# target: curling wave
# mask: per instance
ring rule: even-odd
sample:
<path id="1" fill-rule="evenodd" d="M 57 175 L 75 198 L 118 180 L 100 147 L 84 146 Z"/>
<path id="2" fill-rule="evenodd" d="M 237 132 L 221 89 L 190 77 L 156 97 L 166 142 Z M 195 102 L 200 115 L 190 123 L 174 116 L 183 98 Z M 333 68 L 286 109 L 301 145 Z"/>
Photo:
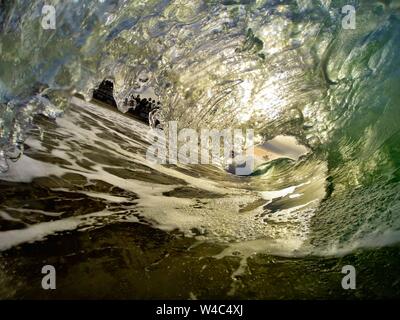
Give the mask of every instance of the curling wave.
<path id="1" fill-rule="evenodd" d="M 89 101 L 93 90 L 105 78 L 114 80 L 114 98 L 122 111 L 125 97 L 152 89 L 163 106 L 163 119 L 177 121 L 180 128 L 218 128 L 233 127 L 255 129 L 260 144 L 280 135 L 291 135 L 312 151 L 297 161 L 279 160 L 266 164 L 244 182 L 238 183 L 234 188 L 261 192 L 261 198 L 247 206 L 241 203 L 243 212 L 258 210 L 255 215 L 269 226 L 261 230 L 246 222 L 241 231 L 232 231 L 242 218 L 232 219 L 233 215 L 211 215 L 221 203 L 207 210 L 209 217 L 196 218 L 177 226 L 187 230 L 207 229 L 211 239 L 232 241 L 255 240 L 269 236 L 278 239 L 299 238 L 304 252 L 321 254 L 346 252 L 361 246 L 386 245 L 400 241 L 399 179 L 400 153 L 399 112 L 400 18 L 398 1 L 356 1 L 357 27 L 353 30 L 343 29 L 341 23 L 343 1 L 159 1 L 155 0 L 141 1 L 112 0 L 98 1 L 47 1 L 56 7 L 56 29 L 46 31 L 41 25 L 43 2 L 25 0 L 1 1 L 0 32 L 0 168 L 5 172 L 9 169 L 10 161 L 19 159 L 23 151 L 28 132 L 34 128 L 34 118 L 40 114 L 55 118 L 67 109 L 72 95 L 79 92 Z M 191 168 L 201 179 L 213 181 L 213 173 Z M 163 217 L 151 217 L 162 225 Z M 169 174 L 182 177 L 178 172 Z M 298 245 L 289 248 L 300 250 Z"/>

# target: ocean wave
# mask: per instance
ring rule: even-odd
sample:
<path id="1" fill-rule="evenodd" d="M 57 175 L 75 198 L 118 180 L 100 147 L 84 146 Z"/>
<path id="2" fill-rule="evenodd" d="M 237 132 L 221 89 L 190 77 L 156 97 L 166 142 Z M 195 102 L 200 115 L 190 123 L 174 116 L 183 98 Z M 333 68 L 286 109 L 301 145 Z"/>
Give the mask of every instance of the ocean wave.
<path id="1" fill-rule="evenodd" d="M 142 1 L 108 0 L 102 1 L 48 1 L 46 5 L 54 5 L 56 9 L 56 29 L 45 30 L 41 25 L 43 1 L 1 1 L 0 24 L 1 33 L 0 88 L 0 169 L 7 172 L 11 161 L 19 158 L 35 116 L 42 114 L 55 118 L 67 109 L 71 95 L 80 92 L 89 100 L 93 89 L 105 78 L 114 81 L 114 97 L 119 108 L 123 111 L 123 102 L 128 95 L 142 93 L 151 88 L 162 103 L 163 119 L 177 121 L 180 128 L 217 128 L 233 127 L 254 129 L 260 141 L 266 141 L 280 135 L 291 135 L 312 151 L 309 155 L 289 165 L 280 160 L 258 170 L 253 182 L 270 190 L 281 190 L 282 180 L 293 185 L 297 178 L 305 182 L 304 173 L 324 166 L 324 194 L 310 217 L 309 244 L 330 247 L 333 243 L 350 241 L 362 243 L 361 239 L 379 230 L 385 234 L 399 227 L 398 190 L 400 157 L 398 145 L 400 113 L 398 107 L 399 102 L 400 26 L 398 2 L 356 1 L 357 27 L 353 30 L 343 29 L 341 22 L 343 1 L 160 1 L 154 0 Z M 304 212 L 295 205 L 294 199 L 285 198 L 273 207 L 282 210 L 293 204 L 299 217 Z M 192 229 L 196 219 L 181 228 Z M 342 229 L 342 224 L 350 219 L 353 223 Z M 214 228 L 216 236 L 227 231 Z M 154 217 L 170 224 L 170 220 Z M 172 214 L 171 219 L 181 219 Z"/>

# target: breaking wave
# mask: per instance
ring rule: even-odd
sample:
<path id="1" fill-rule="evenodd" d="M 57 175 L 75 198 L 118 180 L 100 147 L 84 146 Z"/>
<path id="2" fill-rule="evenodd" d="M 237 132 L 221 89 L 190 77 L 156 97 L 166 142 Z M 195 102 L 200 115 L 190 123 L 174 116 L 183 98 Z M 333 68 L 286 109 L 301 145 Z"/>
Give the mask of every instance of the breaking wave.
<path id="1" fill-rule="evenodd" d="M 40 130 L 65 137 L 64 159 L 69 163 L 60 164 L 52 173 L 58 177 L 79 169 L 67 165 L 83 155 L 93 163 L 99 176 L 109 184 L 137 193 L 145 216 L 161 228 L 172 225 L 200 238 L 240 243 L 275 238 L 274 250 L 283 254 L 296 251 L 319 254 L 339 254 L 364 246 L 384 246 L 400 241 L 400 148 L 400 92 L 400 18 L 398 1 L 353 1 L 357 14 L 356 29 L 342 29 L 342 9 L 346 1 L 252 1 L 158 0 L 136 1 L 116 0 L 94 1 L 45 1 L 56 7 L 56 29 L 44 30 L 41 25 L 43 1 L 20 0 L 12 1 L 2 0 L 0 9 L 0 164 L 5 180 L 16 181 L 11 161 L 21 159 L 16 165 L 22 166 L 27 137 L 32 137 L 31 150 L 40 145 Z M 137 134 L 122 132 L 124 126 L 116 123 L 114 128 L 106 122 L 107 116 L 87 106 L 72 110 L 71 97 L 80 92 L 89 102 L 93 90 L 106 78 L 114 82 L 114 97 L 121 111 L 126 97 L 132 94 L 141 94 L 151 89 L 163 106 L 162 115 L 165 121 L 176 120 L 181 128 L 253 128 L 260 144 L 282 135 L 294 137 L 311 152 L 299 159 L 278 159 L 263 165 L 252 177 L 234 178 L 217 169 L 190 167 L 191 175 L 182 167 L 153 167 L 161 180 L 141 177 L 158 190 L 159 202 L 151 203 L 150 187 L 130 185 L 110 176 L 127 177 L 119 171 L 89 147 L 91 142 L 108 150 L 111 159 L 119 157 L 121 165 L 138 166 L 143 161 L 134 151 L 130 155 L 128 142 L 144 151 L 140 129 Z M 169 181 L 164 175 L 171 177 L 170 184 L 189 184 L 201 190 L 214 186 L 216 192 L 228 193 L 228 200 L 212 200 L 201 214 L 188 214 L 179 209 L 188 204 L 181 198 L 178 209 L 161 194 L 172 191 L 159 187 Z M 59 129 L 34 120 L 39 114 L 55 119 L 64 113 Z M 72 123 L 79 123 L 82 116 L 97 135 L 95 141 L 83 125 L 72 129 Z M 173 214 L 154 214 L 158 207 L 166 205 Z M 115 135 L 121 139 L 125 151 L 116 152 Z M 72 140 L 88 150 L 86 155 L 73 148 Z M 78 173 L 90 180 L 97 177 L 81 168 Z M 251 216 L 232 214 L 232 212 L 254 212 Z M 128 164 L 120 158 L 133 158 L 134 164 Z M 134 180 L 141 176 L 138 172 L 129 178 Z M 101 132 L 115 132 L 112 138 Z M 283 251 L 283 243 L 290 248 Z M 1 239 L 10 239 L 9 233 Z"/>

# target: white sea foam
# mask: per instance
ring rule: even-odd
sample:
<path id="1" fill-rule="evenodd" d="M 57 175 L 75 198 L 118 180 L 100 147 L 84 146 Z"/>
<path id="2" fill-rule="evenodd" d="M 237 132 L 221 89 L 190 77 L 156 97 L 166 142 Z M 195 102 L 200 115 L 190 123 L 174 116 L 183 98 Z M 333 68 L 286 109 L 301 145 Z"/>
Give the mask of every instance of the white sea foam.
<path id="1" fill-rule="evenodd" d="M 23 154 L 18 162 L 10 163 L 9 171 L 0 175 L 1 180 L 16 182 L 23 182 L 27 183 L 38 177 L 43 177 L 51 175 L 62 175 L 65 171 L 65 170 L 55 165 L 47 163 L 42 162 L 31 158 Z"/>
<path id="2" fill-rule="evenodd" d="M 98 217 L 103 217 L 112 215 L 112 212 L 104 211 L 93 213 L 49 222 L 45 222 L 32 225 L 24 229 L 12 230 L 0 232 L 0 251 L 3 251 L 27 242 L 33 242 L 43 240 L 48 236 L 58 232 L 74 230 L 78 228 L 89 227 L 93 226 L 93 224 Z M 130 217 L 130 221 L 137 221 L 136 218 Z"/>

